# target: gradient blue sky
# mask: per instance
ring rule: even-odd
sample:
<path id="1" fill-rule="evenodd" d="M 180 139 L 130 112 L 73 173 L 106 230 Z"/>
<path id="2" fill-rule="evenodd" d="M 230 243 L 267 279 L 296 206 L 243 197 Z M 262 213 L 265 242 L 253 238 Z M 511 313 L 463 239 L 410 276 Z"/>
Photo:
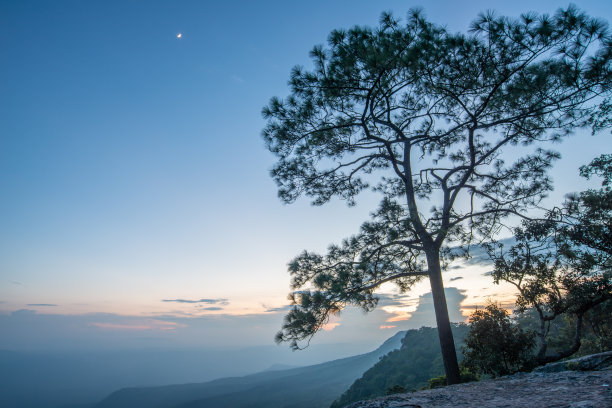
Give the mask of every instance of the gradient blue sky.
<path id="1" fill-rule="evenodd" d="M 289 282 L 285 263 L 303 249 L 320 250 L 355 231 L 377 203 L 377 196 L 365 194 L 355 209 L 336 201 L 322 207 L 311 207 L 305 199 L 289 206 L 280 203 L 268 171 L 275 160 L 265 149 L 259 133 L 265 124 L 259 113 L 270 97 L 287 95 L 289 70 L 296 64 L 310 66 L 308 54 L 313 45 L 323 43 L 331 29 L 361 24 L 375 25 L 384 9 L 403 17 L 410 7 L 423 6 L 427 17 L 455 31 L 465 31 L 479 12 L 494 8 L 500 14 L 515 16 L 525 11 L 552 12 L 568 3 L 553 1 L 427 1 L 252 1 L 0 1 L 0 314 L 6 328 L 14 310 L 27 309 L 49 315 L 102 313 L 116 317 L 116 321 L 92 327 L 120 330 L 146 326 L 141 320 L 148 316 L 172 317 L 246 315 L 274 321 L 268 340 L 280 324 L 282 312 L 265 311 L 285 305 Z M 609 134 L 592 137 L 586 132 L 558 146 L 565 157 L 553 171 L 557 188 L 550 201 L 557 203 L 566 192 L 585 188 L 576 169 L 610 147 Z M 453 285 L 470 297 L 492 295 L 501 288 L 481 289 L 491 284 L 478 268 L 470 270 L 473 278 L 453 281 Z M 575 3 L 590 14 L 611 21 L 611 1 L 581 1 Z M 380 327 L 390 315 L 402 314 L 393 303 L 375 317 L 355 321 L 355 328 Z M 422 285 L 411 294 L 412 312 L 428 288 Z M 198 322 L 211 333 L 223 328 Z"/>

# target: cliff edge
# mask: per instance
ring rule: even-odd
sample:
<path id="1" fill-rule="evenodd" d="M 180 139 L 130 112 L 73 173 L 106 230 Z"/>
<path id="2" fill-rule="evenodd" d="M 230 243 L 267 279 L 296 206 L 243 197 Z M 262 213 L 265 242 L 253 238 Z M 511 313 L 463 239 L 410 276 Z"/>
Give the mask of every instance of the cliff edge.
<path id="1" fill-rule="evenodd" d="M 608 352 L 556 364 L 553 370 L 541 370 L 529 373 L 521 373 L 496 379 L 487 380 L 404 394 L 398 394 L 355 403 L 345 408 L 449 408 L 453 407 L 506 408 L 538 407 L 562 408 L 591 408 L 612 407 L 612 368 L 610 364 L 612 352 Z M 591 367 L 596 367 L 594 371 L 582 371 Z M 558 371 L 564 369 L 569 371 Z"/>

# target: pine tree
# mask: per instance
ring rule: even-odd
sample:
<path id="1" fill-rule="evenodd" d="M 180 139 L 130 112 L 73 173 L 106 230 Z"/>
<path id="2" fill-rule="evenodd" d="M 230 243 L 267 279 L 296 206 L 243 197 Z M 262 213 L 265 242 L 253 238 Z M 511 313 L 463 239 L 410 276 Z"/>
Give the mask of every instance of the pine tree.
<path id="1" fill-rule="evenodd" d="M 575 128 L 590 125 L 594 132 L 609 125 L 611 40 L 604 23 L 571 7 L 550 17 L 526 14 L 516 19 L 481 14 L 473 23 L 470 34 L 454 34 L 427 21 L 420 11 L 411 11 L 405 24 L 384 13 L 377 28 L 359 27 L 331 32 L 327 48 L 318 45 L 312 49 L 313 70 L 295 67 L 290 78 L 291 94 L 285 99 L 273 98 L 263 111 L 267 124 L 262 134 L 268 148 L 279 159 L 270 173 L 278 184 L 280 198 L 289 204 L 305 194 L 318 206 L 337 196 L 353 205 L 358 193 L 371 186 L 382 195 L 381 204 L 357 234 L 330 248 L 325 256 L 304 251 L 289 264 L 293 290 L 291 298 L 294 305 L 276 338 L 299 348 L 298 341 L 309 339 L 336 313 L 351 304 L 368 311 L 376 306 L 375 290 L 386 282 L 393 282 L 406 291 L 419 279 L 429 278 L 447 379 L 450 384 L 459 383 L 459 371 L 445 298 L 441 269 L 454 254 L 449 245 L 468 245 L 495 233 L 502 219 L 511 215 L 523 216 L 552 186 L 546 172 L 559 154 L 540 148 L 539 143 L 562 139 Z M 531 153 L 506 154 L 516 145 L 534 146 Z"/>

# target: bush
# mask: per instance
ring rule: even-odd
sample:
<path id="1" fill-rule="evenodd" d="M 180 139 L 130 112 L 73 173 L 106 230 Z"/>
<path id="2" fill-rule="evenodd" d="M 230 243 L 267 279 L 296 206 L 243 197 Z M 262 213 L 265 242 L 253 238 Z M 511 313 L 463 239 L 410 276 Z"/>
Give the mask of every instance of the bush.
<path id="1" fill-rule="evenodd" d="M 430 389 L 442 387 L 446 386 L 447 384 L 446 375 L 436 377 L 432 378 L 428 381 Z"/>
<path id="2" fill-rule="evenodd" d="M 405 393 L 407 392 L 407 389 L 402 386 L 396 384 L 392 386 L 387 388 L 386 395 L 390 395 L 394 394 Z"/>
<path id="3" fill-rule="evenodd" d="M 479 376 L 466 367 L 462 367 L 460 374 L 461 383 L 465 383 L 469 382 L 478 381 L 479 380 Z M 446 375 L 435 377 L 428 380 L 430 390 L 431 389 L 447 386 Z"/>
<path id="4" fill-rule="evenodd" d="M 514 373 L 520 371 L 528 371 L 532 368 L 533 362 L 532 350 L 535 344 L 535 333 L 531 331 L 524 331 L 511 319 L 506 311 L 495 304 L 489 304 L 483 309 L 475 311 L 469 318 L 469 330 L 465 340 L 463 366 L 477 372 L 495 377 Z"/>

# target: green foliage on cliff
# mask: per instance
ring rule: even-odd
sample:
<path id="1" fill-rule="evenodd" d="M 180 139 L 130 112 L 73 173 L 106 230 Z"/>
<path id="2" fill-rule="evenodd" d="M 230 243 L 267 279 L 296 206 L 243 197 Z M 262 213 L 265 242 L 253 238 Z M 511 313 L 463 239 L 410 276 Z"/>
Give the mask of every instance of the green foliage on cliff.
<path id="1" fill-rule="evenodd" d="M 609 314 L 609 306 L 604 303 L 612 301 L 612 155 L 604 153 L 580 169 L 580 174 L 586 178 L 597 175 L 603 179 L 601 188 L 588 190 L 568 195 L 561 205 L 547 212 L 544 218 L 523 221 L 520 227 L 513 229 L 516 243 L 508 249 L 502 244 L 487 244 L 488 253 L 495 265 L 492 274 L 495 284 L 503 281 L 513 284 L 518 290 L 516 305 L 518 312 L 524 312 L 532 308 L 539 324 L 534 328 L 538 341 L 538 348 L 534 353 L 535 362 L 541 365 L 566 358 L 578 352 L 590 331 L 595 341 L 590 343 L 591 348 L 602 350 L 609 342 L 609 325 L 604 317 Z M 560 333 L 556 340 L 551 326 L 559 326 Z M 574 325 L 573 329 L 567 326 L 570 321 Z"/>
<path id="2" fill-rule="evenodd" d="M 386 395 L 389 390 L 398 390 L 402 389 L 409 391 L 428 386 L 429 379 L 442 375 L 444 371 L 441 353 L 438 342 L 438 331 L 434 328 L 423 327 L 417 330 L 409 330 L 403 340 L 401 349 L 393 351 L 381 358 L 379 362 L 363 374 L 361 378 L 355 381 L 347 391 L 331 405 L 331 408 L 339 408 L 356 401 L 373 398 Z M 452 327 L 457 349 L 460 350 L 464 339 L 467 334 L 468 328 L 465 324 L 453 324 Z"/>
<path id="3" fill-rule="evenodd" d="M 609 300 L 594 307 L 585 314 L 584 319 L 584 324 L 582 330 L 581 345 L 578 351 L 572 355 L 572 358 L 599 353 L 612 350 L 612 301 Z M 553 353 L 559 353 L 575 340 L 575 334 L 576 320 L 575 316 L 563 316 L 552 321 L 547 326 L 547 341 L 549 351 Z M 536 309 L 528 309 L 521 313 L 515 313 L 515 317 L 518 324 L 525 330 L 536 331 L 540 324 Z"/>
<path id="4" fill-rule="evenodd" d="M 470 328 L 465 341 L 463 365 L 473 371 L 489 375 L 494 377 L 511 374 L 515 372 L 528 370 L 531 366 L 533 358 L 532 353 L 535 343 L 535 333 L 529 330 L 525 331 L 510 317 L 507 311 L 492 303 L 476 311 L 469 318 Z"/>

